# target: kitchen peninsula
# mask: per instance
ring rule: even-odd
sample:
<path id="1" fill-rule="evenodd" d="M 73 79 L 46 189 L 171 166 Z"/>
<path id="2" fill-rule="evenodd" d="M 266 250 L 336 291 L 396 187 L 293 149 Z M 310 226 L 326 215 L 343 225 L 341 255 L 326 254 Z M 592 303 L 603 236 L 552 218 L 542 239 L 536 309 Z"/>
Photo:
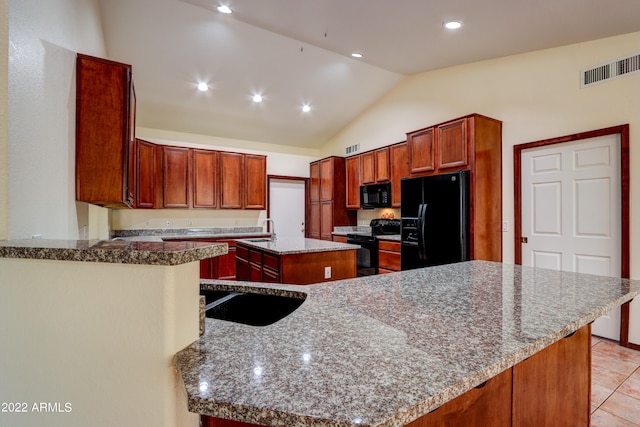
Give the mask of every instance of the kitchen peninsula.
<path id="1" fill-rule="evenodd" d="M 297 284 L 309 284 L 356 277 L 356 252 L 358 245 L 337 242 L 303 238 L 289 238 L 281 239 L 259 238 L 257 239 L 242 239 L 236 241 L 236 272 L 237 280 L 257 282 Z"/>
<path id="2" fill-rule="evenodd" d="M 305 286 L 204 281 L 202 287 L 214 290 L 234 290 L 234 286 L 269 293 L 305 292 L 307 298 L 295 312 L 270 326 L 256 327 L 207 318 L 206 332 L 199 340 L 178 353 L 177 364 L 185 384 L 190 412 L 207 415 L 204 426 L 246 426 L 351 427 L 357 425 L 383 427 L 447 425 L 488 426 L 552 425 L 563 421 L 578 426 L 587 426 L 590 412 L 590 322 L 640 293 L 639 281 L 523 267 L 483 261 L 468 262 Z"/>
<path id="3" fill-rule="evenodd" d="M 45 425 L 51 427 L 110 426 L 141 426 L 146 425 L 170 427 L 198 426 L 198 417 L 187 412 L 184 393 L 175 367 L 174 354 L 199 337 L 199 260 L 226 254 L 227 245 L 196 242 L 71 241 L 61 240 L 0 240 L 0 338 L 3 348 L 0 356 L 0 401 L 8 404 L 0 414 L 0 425 L 15 427 Z"/>

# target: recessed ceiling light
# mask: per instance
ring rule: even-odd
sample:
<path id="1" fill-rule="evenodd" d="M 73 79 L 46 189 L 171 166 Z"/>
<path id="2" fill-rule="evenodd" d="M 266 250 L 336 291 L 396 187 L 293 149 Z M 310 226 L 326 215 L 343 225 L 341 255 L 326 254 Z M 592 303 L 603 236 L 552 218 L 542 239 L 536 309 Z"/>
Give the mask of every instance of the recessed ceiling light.
<path id="1" fill-rule="evenodd" d="M 301 108 L 302 111 L 305 112 L 310 112 L 311 110 L 311 106 L 307 104 L 304 104 Z"/>
<path id="2" fill-rule="evenodd" d="M 462 22 L 460 21 L 448 21 L 444 23 L 443 24 L 443 25 L 445 28 L 453 30 L 458 29 L 462 26 Z"/>
<path id="3" fill-rule="evenodd" d="M 204 82 L 200 82 L 197 87 L 199 91 L 204 92 L 208 91 L 209 89 L 209 88 L 208 84 Z"/>
<path id="4" fill-rule="evenodd" d="M 217 10 L 222 13 L 227 14 L 231 14 L 232 12 L 232 10 L 226 5 L 221 5 L 217 7 Z"/>
<path id="5" fill-rule="evenodd" d="M 254 94 L 252 98 L 253 102 L 258 103 L 262 102 L 263 98 L 260 94 Z"/>
<path id="6" fill-rule="evenodd" d="M 357 58 L 362 58 L 364 55 L 362 53 L 358 52 L 353 52 L 351 55 L 352 57 Z"/>

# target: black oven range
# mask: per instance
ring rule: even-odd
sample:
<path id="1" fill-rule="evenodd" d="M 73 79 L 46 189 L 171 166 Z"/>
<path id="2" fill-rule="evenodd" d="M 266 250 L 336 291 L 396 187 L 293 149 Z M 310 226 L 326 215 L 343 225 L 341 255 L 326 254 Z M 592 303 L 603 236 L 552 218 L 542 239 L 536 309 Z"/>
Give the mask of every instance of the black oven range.
<path id="1" fill-rule="evenodd" d="M 377 236 L 384 235 L 400 235 L 401 220 L 397 219 L 381 219 L 372 219 L 370 223 L 371 232 L 356 232 L 347 234 L 347 243 L 356 244 L 362 246 L 357 251 L 357 276 L 363 276 L 373 275 L 378 273 L 378 240 Z"/>

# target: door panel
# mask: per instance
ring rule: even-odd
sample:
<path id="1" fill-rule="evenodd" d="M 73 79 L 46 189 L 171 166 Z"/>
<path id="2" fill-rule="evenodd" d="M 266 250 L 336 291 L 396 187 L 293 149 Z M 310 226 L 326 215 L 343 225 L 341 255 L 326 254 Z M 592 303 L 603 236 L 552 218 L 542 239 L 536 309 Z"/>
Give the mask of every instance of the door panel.
<path id="1" fill-rule="evenodd" d="M 529 149 L 522 152 L 522 236 L 529 240 L 522 245 L 522 265 L 585 273 L 621 277 L 621 196 L 619 135 L 606 135 L 577 141 Z M 620 327 L 620 308 L 595 321 L 593 327 L 594 334 L 618 340 Z"/>

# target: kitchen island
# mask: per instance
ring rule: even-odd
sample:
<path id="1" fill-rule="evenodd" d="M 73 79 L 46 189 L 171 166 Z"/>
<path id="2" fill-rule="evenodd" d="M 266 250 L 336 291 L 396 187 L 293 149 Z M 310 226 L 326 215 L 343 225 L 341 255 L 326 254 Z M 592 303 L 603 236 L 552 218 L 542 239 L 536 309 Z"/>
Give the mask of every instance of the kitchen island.
<path id="1" fill-rule="evenodd" d="M 313 239 L 301 238 L 287 238 L 281 239 L 259 238 L 257 239 L 244 239 L 236 240 L 236 278 L 240 281 L 297 284 L 309 284 L 356 277 L 356 251 L 360 246 L 351 244 Z"/>
<path id="2" fill-rule="evenodd" d="M 296 286 L 204 281 L 203 288 L 290 294 L 303 292 L 307 298 L 295 312 L 270 326 L 256 327 L 207 318 L 206 335 L 177 354 L 177 363 L 186 388 L 189 411 L 212 417 L 204 420 L 212 426 L 363 426 L 494 425 L 588 425 L 590 406 L 590 321 L 640 294 L 640 282 L 636 281 L 476 261 L 300 287 Z M 235 420 L 228 424 L 219 424 L 221 419 Z"/>
<path id="3" fill-rule="evenodd" d="M 16 427 L 46 426 L 50 427 L 119 426 L 198 427 L 198 416 L 187 412 L 184 392 L 175 367 L 175 353 L 199 337 L 199 260 L 226 254 L 227 245 L 192 242 L 150 242 L 69 240 L 0 240 L 0 341 L 3 349 L 0 353 L 0 401 L 5 405 L 0 412 L 0 425 Z"/>

